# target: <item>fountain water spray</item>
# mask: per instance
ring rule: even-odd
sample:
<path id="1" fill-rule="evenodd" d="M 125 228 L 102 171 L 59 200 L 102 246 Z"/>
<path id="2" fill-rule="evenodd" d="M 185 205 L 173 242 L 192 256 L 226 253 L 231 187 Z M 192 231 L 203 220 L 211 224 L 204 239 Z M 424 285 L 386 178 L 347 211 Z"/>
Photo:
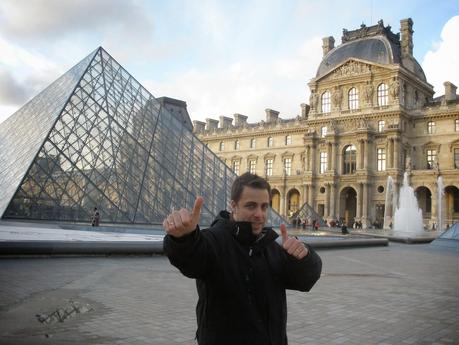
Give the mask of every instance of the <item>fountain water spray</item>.
<path id="1" fill-rule="evenodd" d="M 403 184 L 400 189 L 399 198 L 399 202 L 394 214 L 393 227 L 394 231 L 417 233 L 424 233 L 422 210 L 418 206 L 418 202 L 413 189 L 408 182 L 408 173 L 404 172 Z"/>

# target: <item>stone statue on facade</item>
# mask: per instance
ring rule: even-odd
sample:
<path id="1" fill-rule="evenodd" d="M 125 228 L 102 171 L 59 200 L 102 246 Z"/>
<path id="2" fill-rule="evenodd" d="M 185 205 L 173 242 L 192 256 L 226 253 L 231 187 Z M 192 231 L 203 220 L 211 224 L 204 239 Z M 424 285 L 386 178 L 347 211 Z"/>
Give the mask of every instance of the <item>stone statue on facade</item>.
<path id="1" fill-rule="evenodd" d="M 332 95 L 332 99 L 334 107 L 338 109 L 341 109 L 342 93 L 341 89 L 339 87 L 335 87 L 335 88 Z"/>
<path id="2" fill-rule="evenodd" d="M 367 104 L 371 105 L 372 103 L 372 99 L 374 90 L 372 85 L 371 82 L 368 82 L 365 87 L 364 92 L 365 90 L 365 97 Z"/>
<path id="3" fill-rule="evenodd" d="M 390 85 L 390 90 L 391 96 L 395 99 L 399 97 L 400 88 L 400 84 L 398 80 L 399 79 L 395 79 Z"/>

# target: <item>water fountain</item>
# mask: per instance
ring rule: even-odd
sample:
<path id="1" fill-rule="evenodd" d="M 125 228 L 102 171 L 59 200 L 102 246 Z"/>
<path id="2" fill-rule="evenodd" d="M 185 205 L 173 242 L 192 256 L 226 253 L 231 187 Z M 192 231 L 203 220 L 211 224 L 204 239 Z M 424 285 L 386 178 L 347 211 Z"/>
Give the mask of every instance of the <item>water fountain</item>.
<path id="1" fill-rule="evenodd" d="M 440 175 L 437 180 L 437 225 L 436 230 L 439 231 L 443 231 L 444 227 L 444 209 L 442 203 L 443 205 L 444 195 L 444 188 L 443 179 Z"/>
<path id="2" fill-rule="evenodd" d="M 404 172 L 403 184 L 400 189 L 398 206 L 395 210 L 393 220 L 393 228 L 394 232 L 416 233 L 420 234 L 424 232 L 422 212 L 419 208 L 417 199 L 414 193 L 414 189 L 408 184 L 408 173 Z"/>

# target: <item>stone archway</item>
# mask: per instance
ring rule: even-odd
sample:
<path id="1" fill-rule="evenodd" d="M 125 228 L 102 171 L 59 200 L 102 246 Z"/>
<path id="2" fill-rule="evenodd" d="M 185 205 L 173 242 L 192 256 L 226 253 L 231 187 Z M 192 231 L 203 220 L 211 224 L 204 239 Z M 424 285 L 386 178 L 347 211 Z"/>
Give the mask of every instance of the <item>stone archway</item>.
<path id="1" fill-rule="evenodd" d="M 348 227 L 352 226 L 355 220 L 357 208 L 357 193 L 355 189 L 351 187 L 345 187 L 340 193 L 340 219 L 344 219 L 345 223 Z"/>
<path id="2" fill-rule="evenodd" d="M 300 204 L 300 194 L 298 190 L 296 189 L 292 189 L 288 192 L 287 197 L 287 214 L 289 217 L 294 214 L 298 210 L 301 205 Z"/>
<path id="3" fill-rule="evenodd" d="M 275 210 L 276 212 L 280 214 L 280 192 L 276 189 L 272 189 L 271 192 L 271 200 L 270 204 L 271 208 Z"/>
<path id="4" fill-rule="evenodd" d="M 445 187 L 444 192 L 445 207 L 444 220 L 444 226 L 450 226 L 459 220 L 459 188 L 450 185 L 450 186 Z"/>
<path id="5" fill-rule="evenodd" d="M 422 211 L 423 219 L 425 220 L 429 220 L 431 219 L 432 209 L 432 194 L 429 188 L 428 188 L 424 186 L 420 186 L 415 190 L 415 194 L 417 198 L 419 207 Z"/>

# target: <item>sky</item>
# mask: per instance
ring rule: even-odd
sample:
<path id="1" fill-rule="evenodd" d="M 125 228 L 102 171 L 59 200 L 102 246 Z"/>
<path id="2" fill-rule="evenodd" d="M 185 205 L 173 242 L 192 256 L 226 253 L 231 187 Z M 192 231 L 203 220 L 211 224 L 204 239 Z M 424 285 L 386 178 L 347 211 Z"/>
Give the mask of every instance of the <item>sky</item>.
<path id="1" fill-rule="evenodd" d="M 265 108 L 279 110 L 281 118 L 292 118 L 300 114 L 300 103 L 308 103 L 310 93 L 307 84 L 315 75 L 322 57 L 322 37 L 333 36 L 337 46 L 341 41 L 343 27 L 349 30 L 358 29 L 361 24 L 374 25 L 381 19 L 397 34 L 400 30 L 400 19 L 411 18 L 414 22 L 414 56 L 423 68 L 429 83 L 433 85 L 437 96 L 444 93 L 443 81 L 459 84 L 459 0 L 387 0 L 383 1 L 365 0 L 166 0 L 0 0 L 0 123 L 61 75 L 99 46 L 103 47 L 132 75 L 156 97 L 166 96 L 186 101 L 191 119 L 203 121 L 207 118 L 231 117 L 236 113 L 247 115 L 249 123 L 265 119 Z"/>

